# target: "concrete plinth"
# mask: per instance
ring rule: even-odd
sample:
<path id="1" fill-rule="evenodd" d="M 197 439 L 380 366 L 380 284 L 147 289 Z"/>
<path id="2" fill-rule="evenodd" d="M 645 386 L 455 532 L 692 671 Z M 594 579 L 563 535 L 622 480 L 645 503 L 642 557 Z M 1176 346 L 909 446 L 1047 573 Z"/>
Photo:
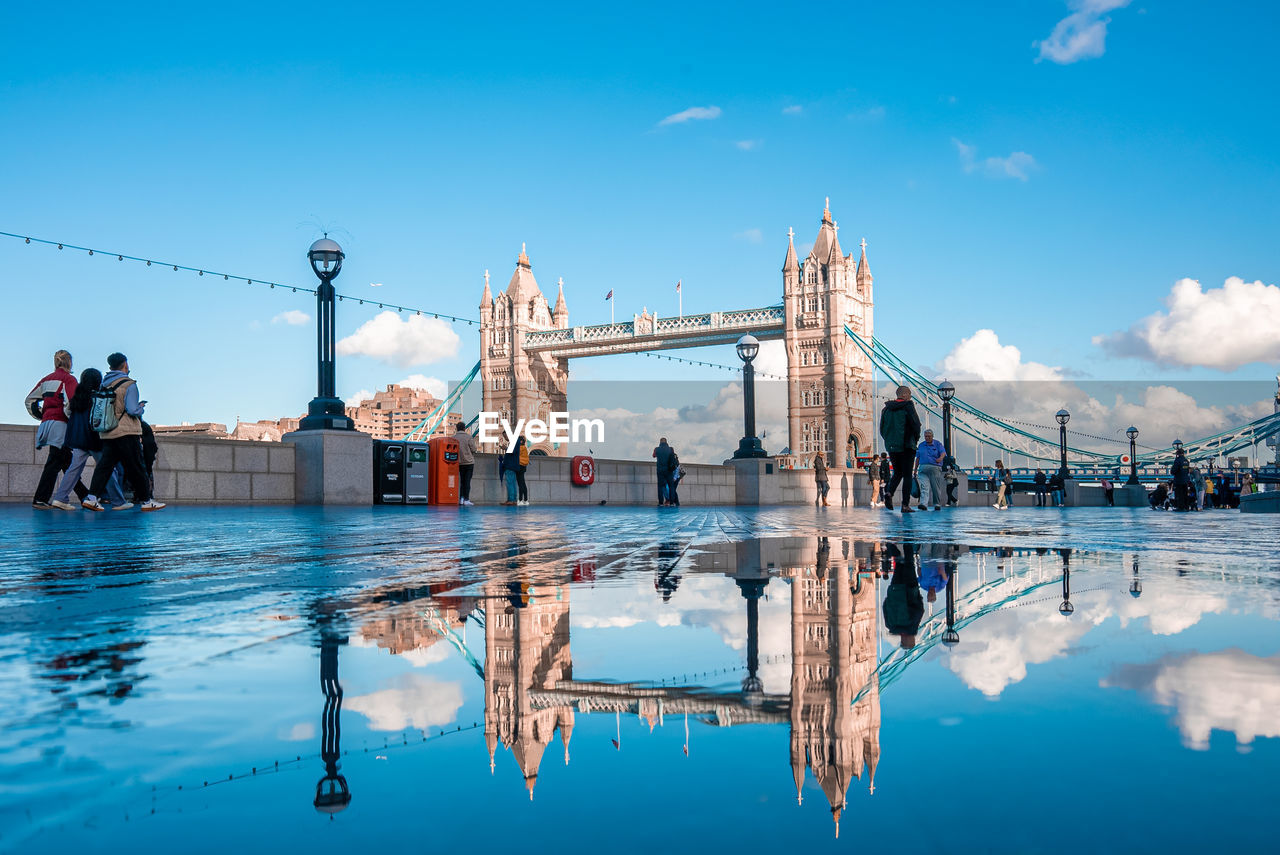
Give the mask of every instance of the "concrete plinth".
<path id="1" fill-rule="evenodd" d="M 345 505 L 371 505 L 373 500 L 372 451 L 372 438 L 368 435 L 357 431 L 339 430 L 310 430 L 287 433 L 282 438 L 282 442 L 292 444 L 295 449 L 295 466 L 294 473 L 296 502 L 300 504 Z"/>
<path id="2" fill-rule="evenodd" d="M 1280 491 L 1273 490 L 1271 491 L 1241 495 L 1239 509 L 1243 513 L 1280 513 Z"/>

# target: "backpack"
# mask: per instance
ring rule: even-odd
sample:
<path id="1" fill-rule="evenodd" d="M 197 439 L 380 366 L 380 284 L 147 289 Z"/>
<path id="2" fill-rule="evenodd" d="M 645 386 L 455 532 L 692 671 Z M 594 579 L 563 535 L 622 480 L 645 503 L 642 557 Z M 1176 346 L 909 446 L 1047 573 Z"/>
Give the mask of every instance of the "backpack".
<path id="1" fill-rule="evenodd" d="M 521 446 L 519 452 L 519 462 L 521 466 L 527 466 L 530 461 L 530 457 L 527 444 Z"/>
<path id="2" fill-rule="evenodd" d="M 89 412 L 89 426 L 98 433 L 107 433 L 115 429 L 119 424 L 119 418 L 115 409 L 115 392 L 122 384 L 129 382 L 128 378 L 124 378 L 109 387 L 101 386 L 91 394 L 91 406 Z"/>

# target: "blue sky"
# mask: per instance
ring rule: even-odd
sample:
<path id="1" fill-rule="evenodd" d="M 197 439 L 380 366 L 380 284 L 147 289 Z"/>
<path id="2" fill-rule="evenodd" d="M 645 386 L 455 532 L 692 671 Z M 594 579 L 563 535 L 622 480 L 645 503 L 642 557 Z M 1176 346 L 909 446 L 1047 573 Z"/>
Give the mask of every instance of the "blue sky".
<path id="1" fill-rule="evenodd" d="M 811 242 L 827 195 L 848 252 L 865 235 L 876 284 L 876 333 L 913 364 L 939 367 L 960 342 L 988 328 L 1024 362 L 1064 369 L 1064 376 L 1156 382 L 1271 379 L 1280 360 L 1271 319 L 1280 311 L 1276 147 L 1280 82 L 1269 59 L 1280 29 L 1270 4 L 1040 0 L 992 4 L 816 5 L 790 16 L 778 4 L 512 7 L 402 7 L 363 12 L 348 6 L 231 4 L 212 10 L 141 4 L 108 11 L 86 4 L 8 9 L 0 55 L 0 230 L 311 287 L 304 251 L 324 223 L 348 251 L 340 291 L 475 318 L 485 268 L 504 287 L 523 241 L 549 298 L 562 275 L 573 323 L 607 322 L 606 291 L 615 289 L 619 318 L 645 307 L 675 313 L 675 280 L 683 279 L 686 312 L 776 304 L 788 226 Z M 271 319 L 314 305 L 297 295 L 0 240 L 10 363 L 0 418 L 21 423 L 20 400 L 59 346 L 74 351 L 78 370 L 124 349 L 158 423 L 297 415 L 314 393 L 314 326 Z M 457 380 L 479 356 L 475 328 L 460 327 L 457 354 L 408 365 L 355 355 L 339 361 L 338 392 L 346 396 L 415 375 Z M 651 377 L 652 361 L 622 356 L 573 364 L 579 379 Z M 1134 326 L 1155 312 L 1172 313 L 1158 339 L 1177 344 L 1172 358 Z M 1165 306 L 1175 281 L 1198 279 L 1209 302 Z M 338 334 L 348 336 L 377 312 L 342 303 Z M 666 367 L 682 380 L 724 375 Z M 711 118 L 660 122 L 695 107 Z M 1228 276 L 1261 286 L 1223 292 Z M 689 355 L 730 363 L 729 350 Z M 1094 337 L 1128 331 L 1106 349 Z"/>

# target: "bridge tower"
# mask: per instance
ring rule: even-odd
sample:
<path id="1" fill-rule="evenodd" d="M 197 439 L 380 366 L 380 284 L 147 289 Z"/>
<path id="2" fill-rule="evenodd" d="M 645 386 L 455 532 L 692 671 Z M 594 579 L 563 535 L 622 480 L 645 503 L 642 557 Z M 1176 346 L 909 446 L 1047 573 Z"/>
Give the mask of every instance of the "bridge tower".
<path id="1" fill-rule="evenodd" d="M 843 453 L 870 452 L 875 434 L 872 407 L 872 366 L 843 330 L 845 326 L 869 341 L 873 332 L 873 282 L 866 256 L 866 241 L 862 240 L 860 258 L 843 254 L 838 238 L 839 227 L 831 215 L 828 199 L 814 245 L 802 264 L 797 258 L 792 230 L 783 269 L 786 350 L 788 363 L 788 402 L 789 444 L 792 453 L 803 456 L 819 452 L 827 454 L 829 465 L 841 466 Z"/>
<path id="2" fill-rule="evenodd" d="M 526 250 L 523 244 L 513 275 L 506 289 L 495 296 L 491 294 L 487 270 L 480 309 L 482 410 L 500 414 L 514 425 L 517 419 L 548 419 L 550 412 L 567 410 L 568 361 L 543 353 L 525 354 L 523 345 L 525 332 L 568 328 L 568 311 L 561 280 L 557 301 L 553 309 L 542 293 L 534 277 Z M 531 447 L 530 451 L 553 455 L 565 455 L 565 449 L 556 449 L 549 441 Z"/>
<path id="3" fill-rule="evenodd" d="M 838 838 L 839 822 L 852 781 L 869 771 L 869 789 L 874 793 L 874 776 L 879 757 L 880 704 L 875 672 L 877 662 L 875 649 L 877 604 L 873 583 L 859 577 L 859 557 L 846 555 L 851 544 L 843 543 L 844 557 L 831 561 L 828 539 L 819 539 L 815 566 L 787 569 L 791 580 L 792 659 L 790 759 L 800 802 L 807 769 L 812 772 L 829 803 Z M 870 682 L 870 688 L 854 703 L 854 698 Z"/>

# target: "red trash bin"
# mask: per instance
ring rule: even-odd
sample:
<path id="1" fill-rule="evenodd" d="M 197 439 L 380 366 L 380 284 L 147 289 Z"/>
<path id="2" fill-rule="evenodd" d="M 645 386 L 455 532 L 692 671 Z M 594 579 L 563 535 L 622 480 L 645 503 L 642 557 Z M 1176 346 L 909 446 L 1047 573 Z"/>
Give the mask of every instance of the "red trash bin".
<path id="1" fill-rule="evenodd" d="M 459 500 L 459 446 L 457 440 L 450 437 L 434 437 L 429 440 L 428 495 L 428 504 L 437 505 L 457 505 Z"/>

